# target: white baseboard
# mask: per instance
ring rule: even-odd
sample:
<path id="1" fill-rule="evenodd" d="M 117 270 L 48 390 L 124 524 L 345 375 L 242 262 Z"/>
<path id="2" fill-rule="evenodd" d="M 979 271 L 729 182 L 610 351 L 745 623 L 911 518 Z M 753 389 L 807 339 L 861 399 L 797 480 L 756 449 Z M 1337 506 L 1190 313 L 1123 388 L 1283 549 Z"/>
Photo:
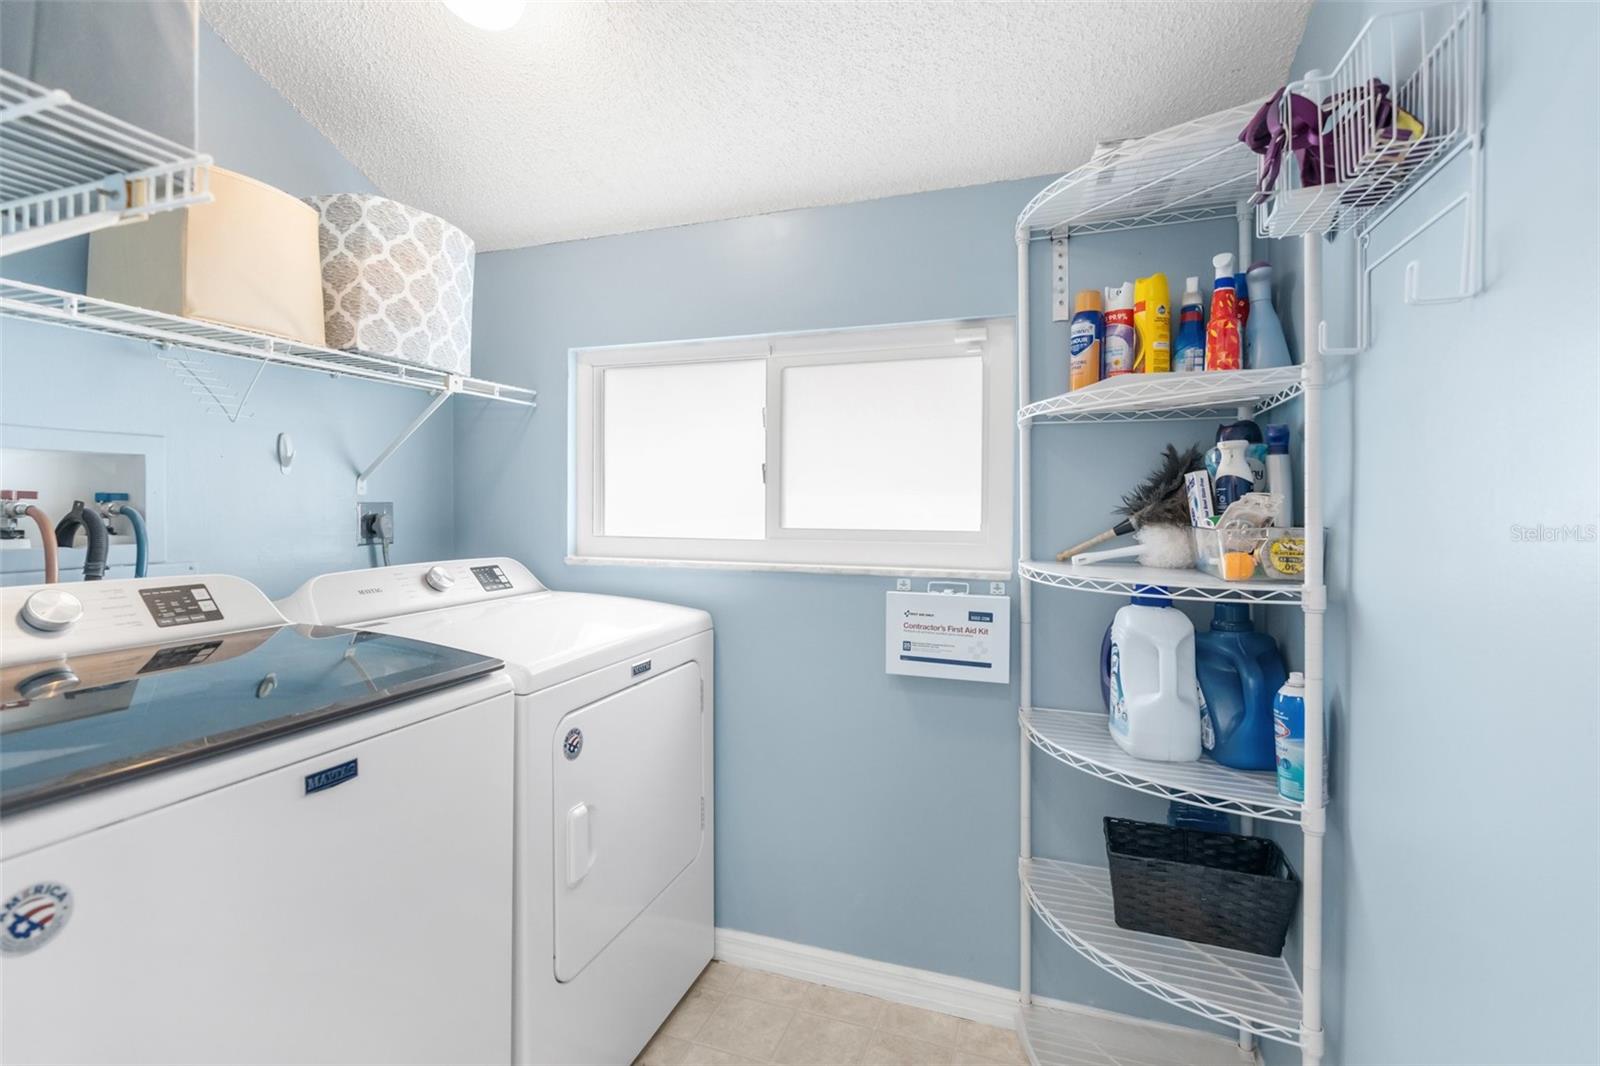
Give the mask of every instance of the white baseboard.
<path id="1" fill-rule="evenodd" d="M 1015 990 L 940 973 L 870 959 L 750 933 L 718 927 L 716 931 L 715 958 L 734 965 L 774 973 L 1007 1028 L 1016 1026 L 1019 1001 Z M 1065 1001 L 1035 996 L 1034 1003 L 1056 1010 L 1168 1032 L 1221 1039 L 1203 1031 L 1150 1020 Z"/>

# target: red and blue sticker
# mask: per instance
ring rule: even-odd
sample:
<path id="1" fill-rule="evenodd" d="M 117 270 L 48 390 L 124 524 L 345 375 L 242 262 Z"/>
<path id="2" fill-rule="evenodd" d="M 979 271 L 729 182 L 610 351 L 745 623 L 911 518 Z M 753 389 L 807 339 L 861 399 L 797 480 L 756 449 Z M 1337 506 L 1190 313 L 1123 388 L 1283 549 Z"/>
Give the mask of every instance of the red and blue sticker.
<path id="1" fill-rule="evenodd" d="M 11 955 L 25 954 L 38 949 L 60 932 L 71 915 L 73 902 L 71 892 L 65 885 L 55 882 L 39 882 L 23 889 L 8 898 L 0 911 L 0 953 Z"/>

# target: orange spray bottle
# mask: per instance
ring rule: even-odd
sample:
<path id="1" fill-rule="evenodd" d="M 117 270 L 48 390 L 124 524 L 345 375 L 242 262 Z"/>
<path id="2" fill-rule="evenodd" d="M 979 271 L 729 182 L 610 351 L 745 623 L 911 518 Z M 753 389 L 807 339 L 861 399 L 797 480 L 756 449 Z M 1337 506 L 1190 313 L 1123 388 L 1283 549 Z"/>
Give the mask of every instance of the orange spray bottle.
<path id="1" fill-rule="evenodd" d="M 1205 371 L 1242 369 L 1242 337 L 1234 274 L 1234 257 L 1232 253 L 1220 253 L 1212 259 L 1216 271 L 1212 297 L 1211 316 L 1206 328 Z"/>

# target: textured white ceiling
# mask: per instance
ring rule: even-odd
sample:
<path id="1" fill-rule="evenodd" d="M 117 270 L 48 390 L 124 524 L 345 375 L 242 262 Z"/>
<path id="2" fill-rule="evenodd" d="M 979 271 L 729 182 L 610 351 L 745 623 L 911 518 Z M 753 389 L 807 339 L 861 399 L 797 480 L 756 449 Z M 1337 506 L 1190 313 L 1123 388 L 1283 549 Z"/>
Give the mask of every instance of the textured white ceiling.
<path id="1" fill-rule="evenodd" d="M 204 17 L 226 40 L 388 195 L 452 220 L 490 250 L 1065 171 L 1087 158 L 1096 140 L 1140 134 L 1267 94 L 1284 80 L 1311 1 L 1180 3 L 532 3 L 519 25 L 502 34 L 475 30 L 430 0 L 203 0 Z"/>

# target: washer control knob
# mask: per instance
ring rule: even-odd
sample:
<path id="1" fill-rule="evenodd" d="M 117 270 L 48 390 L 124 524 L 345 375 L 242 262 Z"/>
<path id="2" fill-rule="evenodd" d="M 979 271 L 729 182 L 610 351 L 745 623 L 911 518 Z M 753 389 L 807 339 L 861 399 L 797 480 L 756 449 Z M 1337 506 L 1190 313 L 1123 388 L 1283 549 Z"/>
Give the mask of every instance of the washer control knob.
<path id="1" fill-rule="evenodd" d="M 79 621 L 84 613 L 81 601 L 72 593 L 56 589 L 44 589 L 31 594 L 24 603 L 21 614 L 24 622 L 33 629 L 43 632 L 58 632 L 68 628 Z"/>
<path id="2" fill-rule="evenodd" d="M 424 576 L 425 581 L 429 587 L 436 591 L 441 592 L 449 590 L 455 583 L 455 579 L 445 567 L 436 565 L 428 569 Z"/>

